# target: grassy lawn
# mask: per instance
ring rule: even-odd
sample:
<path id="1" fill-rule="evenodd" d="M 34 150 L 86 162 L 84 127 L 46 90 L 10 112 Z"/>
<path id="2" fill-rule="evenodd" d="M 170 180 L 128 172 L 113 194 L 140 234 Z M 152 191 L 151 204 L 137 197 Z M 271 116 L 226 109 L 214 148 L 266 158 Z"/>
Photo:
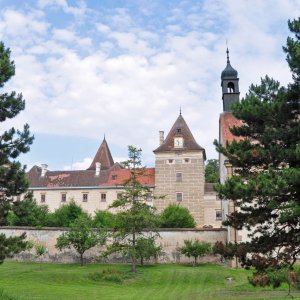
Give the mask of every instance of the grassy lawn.
<path id="1" fill-rule="evenodd" d="M 247 279 L 251 272 L 241 269 L 237 270 L 215 265 L 202 265 L 195 267 L 184 265 L 162 265 L 139 267 L 137 275 L 133 277 L 128 273 L 129 265 L 87 265 L 83 267 L 73 264 L 42 264 L 41 269 L 38 263 L 5 262 L 0 268 L 0 289 L 3 295 L 0 294 L 0 299 L 14 300 L 37 299 L 73 300 L 78 299 L 136 299 L 140 300 L 149 299 L 173 299 L 186 299 L 190 300 L 198 299 L 286 299 L 286 285 L 274 291 L 270 288 L 254 288 L 248 284 Z M 113 274 L 110 282 L 97 277 L 104 269 Z M 300 291 L 292 291 L 294 299 L 300 299 Z M 115 277 L 124 279 L 119 284 Z M 232 280 L 227 280 L 230 276 Z"/>

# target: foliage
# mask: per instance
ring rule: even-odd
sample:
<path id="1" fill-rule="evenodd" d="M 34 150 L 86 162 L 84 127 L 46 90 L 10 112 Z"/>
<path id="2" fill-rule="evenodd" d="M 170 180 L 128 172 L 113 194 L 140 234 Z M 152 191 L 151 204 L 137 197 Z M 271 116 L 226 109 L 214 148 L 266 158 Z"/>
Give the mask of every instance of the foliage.
<path id="1" fill-rule="evenodd" d="M 11 128 L 3 132 L 0 136 L 0 188 L 1 192 L 0 197 L 0 225 L 7 225 L 7 217 L 10 207 L 10 203 L 13 197 L 26 192 L 28 185 L 25 174 L 25 169 L 16 159 L 20 154 L 28 152 L 30 144 L 32 144 L 33 138 L 30 134 L 28 124 L 26 124 L 22 131 Z M 14 91 L 9 93 L 5 92 L 0 94 L 0 123 L 15 117 L 25 108 L 25 102 L 23 99 L 22 94 L 18 94 Z M 25 235 L 13 238 L 7 238 L 3 235 L 1 235 L 0 252 L 0 260 L 2 263 L 5 257 L 10 257 L 26 248 Z M 15 67 L 14 62 L 10 60 L 10 50 L 4 46 L 4 44 L 0 41 L 0 88 L 3 88 L 5 83 L 13 76 L 15 75 Z"/>
<path id="2" fill-rule="evenodd" d="M 82 217 L 89 218 L 87 214 L 83 211 L 81 207 L 76 204 L 74 200 L 71 200 L 70 202 L 62 206 L 54 211 L 54 213 L 50 214 L 47 226 L 68 227 L 70 227 L 72 223 L 74 223 L 77 218 Z"/>
<path id="3" fill-rule="evenodd" d="M 290 295 L 292 286 L 299 288 L 300 280 L 300 273 L 298 272 L 289 270 L 289 268 L 280 268 L 276 269 L 270 268 L 269 269 L 265 269 L 264 272 L 258 272 L 254 273 L 252 277 L 248 277 L 248 281 L 254 286 L 259 286 L 263 287 L 271 285 L 273 288 L 277 288 L 281 286 L 282 283 L 286 283 L 288 286 L 288 295 Z"/>
<path id="4" fill-rule="evenodd" d="M 36 246 L 35 244 L 35 249 L 36 255 L 39 259 L 40 257 L 40 267 L 41 269 L 42 257 L 47 253 L 47 249 L 44 245 L 40 244 L 37 244 Z"/>
<path id="5" fill-rule="evenodd" d="M 83 256 L 85 251 L 97 245 L 103 245 L 106 240 L 106 236 L 103 231 L 99 230 L 100 229 L 95 230 L 91 228 L 91 220 L 84 216 L 80 216 L 71 224 L 69 230 L 57 238 L 56 248 L 57 248 L 61 251 L 65 248 L 69 248 L 73 247 L 77 251 L 80 256 L 80 261 L 82 267 L 83 265 Z"/>
<path id="6" fill-rule="evenodd" d="M 192 257 L 194 258 L 193 265 L 194 267 L 197 263 L 197 258 L 205 255 L 210 254 L 212 249 L 210 244 L 205 242 L 201 242 L 198 240 L 193 241 L 191 240 L 184 240 L 184 246 L 180 248 L 179 249 L 180 252 L 188 257 Z"/>
<path id="7" fill-rule="evenodd" d="M 129 274 L 128 272 L 121 271 L 115 268 L 109 268 L 105 269 L 100 272 L 95 272 L 89 275 L 89 279 L 90 278 L 94 281 L 104 281 L 116 283 L 122 283 L 127 279 L 131 279 L 133 273 Z"/>
<path id="8" fill-rule="evenodd" d="M 160 227 L 165 228 L 193 228 L 197 225 L 193 217 L 187 208 L 185 208 L 177 204 L 170 204 L 163 210 L 160 216 L 160 223 L 161 221 Z"/>
<path id="9" fill-rule="evenodd" d="M 45 205 L 38 205 L 32 197 L 32 193 L 28 193 L 24 198 L 24 200 L 20 201 L 14 201 L 12 204 L 11 211 L 8 215 L 8 224 L 12 226 L 42 226 L 46 225 L 47 220 L 48 216 L 48 207 Z"/>
<path id="10" fill-rule="evenodd" d="M 129 170 L 130 174 L 129 178 L 124 183 L 124 192 L 121 193 L 121 197 L 113 202 L 111 208 L 117 209 L 119 211 L 116 215 L 113 238 L 113 243 L 107 248 L 107 254 L 115 252 L 119 252 L 130 257 L 131 259 L 131 271 L 135 273 L 136 271 L 137 255 L 137 241 L 142 238 L 154 239 L 157 235 L 158 218 L 155 213 L 155 209 L 147 204 L 146 200 L 149 196 L 150 190 L 147 186 L 143 186 L 139 181 L 140 177 L 145 176 L 145 168 L 141 168 L 141 149 L 138 149 L 132 146 L 129 146 L 129 160 L 124 163 L 125 167 Z M 144 233 L 146 228 L 148 230 L 146 234 Z"/>
<path id="11" fill-rule="evenodd" d="M 102 211 L 98 210 L 98 212 L 97 210 L 93 219 L 93 226 L 99 228 L 114 228 L 115 224 L 115 215 L 112 213 L 108 211 Z"/>
<path id="12" fill-rule="evenodd" d="M 216 159 L 208 159 L 205 166 L 205 182 L 208 183 L 215 183 L 219 182 L 219 161 Z"/>
<path id="13" fill-rule="evenodd" d="M 155 243 L 155 238 L 153 237 L 149 238 L 141 238 L 137 239 L 136 246 L 136 254 L 138 259 L 140 259 L 140 262 L 143 267 L 144 263 L 144 260 L 148 260 L 152 257 L 156 259 L 162 252 L 162 247 L 160 246 L 156 246 Z"/>
<path id="14" fill-rule="evenodd" d="M 236 244 L 238 243 L 227 242 L 224 244 L 223 242 L 217 241 L 214 245 L 212 250 L 214 254 L 219 254 L 221 257 L 221 261 L 231 260 L 234 258 L 238 259 L 242 264 L 243 267 L 244 265 L 244 264 L 247 260 L 247 254 L 249 251 L 249 245 L 246 243 L 242 243 Z M 249 268 L 246 265 L 245 266 L 245 267 Z"/>
<path id="15" fill-rule="evenodd" d="M 295 34 L 295 38 L 288 38 L 287 45 L 284 49 L 287 54 L 287 60 L 293 74 L 294 81 L 286 88 L 280 86 L 279 82 L 266 76 L 259 85 L 251 85 L 248 93 L 242 101 L 233 105 L 233 113 L 235 117 L 243 122 L 241 126 L 231 128 L 232 134 L 243 138 L 239 141 L 234 141 L 230 144 L 221 145 L 216 140 L 217 151 L 225 155 L 234 168 L 234 175 L 223 184 L 216 187 L 222 198 L 231 199 L 237 209 L 229 215 L 226 224 L 238 229 L 244 228 L 250 231 L 249 237 L 250 241 L 249 253 L 245 258 L 244 265 L 262 269 L 287 267 L 291 269 L 300 253 L 300 163 L 300 124 L 299 120 L 300 108 L 300 18 L 289 23 L 290 30 Z"/>
<path id="16" fill-rule="evenodd" d="M 6 237 L 5 234 L 0 234 L 0 264 L 2 264 L 6 257 L 7 258 L 12 258 L 14 255 L 26 250 L 28 250 L 31 248 L 31 244 L 27 241 L 25 240 L 26 238 L 26 234 L 24 233 L 19 236 L 11 237 Z"/>

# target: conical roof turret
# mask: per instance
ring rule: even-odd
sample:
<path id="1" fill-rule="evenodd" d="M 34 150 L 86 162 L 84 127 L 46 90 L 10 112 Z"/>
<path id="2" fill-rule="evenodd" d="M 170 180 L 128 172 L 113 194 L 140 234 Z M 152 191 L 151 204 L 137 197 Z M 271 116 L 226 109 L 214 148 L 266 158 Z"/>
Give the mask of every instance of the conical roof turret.
<path id="1" fill-rule="evenodd" d="M 87 170 L 95 170 L 96 168 L 96 163 L 99 162 L 101 163 L 101 170 L 105 170 L 110 168 L 114 165 L 114 161 L 111 154 L 110 150 L 106 141 L 105 136 L 93 160 L 90 166 Z"/>

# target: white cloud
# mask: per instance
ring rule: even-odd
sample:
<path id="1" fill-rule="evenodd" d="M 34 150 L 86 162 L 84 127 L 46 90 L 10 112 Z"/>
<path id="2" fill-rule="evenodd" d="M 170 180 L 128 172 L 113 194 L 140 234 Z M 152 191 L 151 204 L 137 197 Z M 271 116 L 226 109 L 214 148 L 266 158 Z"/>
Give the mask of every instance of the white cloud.
<path id="1" fill-rule="evenodd" d="M 192 2 L 184 1 L 172 10 L 164 13 L 165 19 L 156 20 L 158 28 L 147 26 L 147 19 L 135 18 L 136 11 L 123 8 L 98 12 L 87 7 L 82 3 L 71 6 L 64 0 L 39 0 L 39 10 L 31 10 L 29 14 L 20 10 L 6 9 L 0 10 L 0 32 L 9 42 L 16 65 L 17 75 L 8 85 L 17 91 L 22 91 L 27 101 L 27 109 L 14 121 L 20 124 L 28 122 L 34 132 L 41 133 L 79 136 L 98 139 L 106 132 L 108 143 L 125 151 L 116 155 L 121 157 L 126 153 L 127 145 L 132 144 L 142 148 L 146 165 L 153 165 L 154 157 L 151 151 L 158 146 L 158 130 L 165 130 L 166 135 L 180 112 L 178 108 L 182 107 L 183 115 L 200 145 L 206 148 L 208 158 L 217 157 L 212 142 L 218 136 L 218 118 L 222 108 L 220 81 L 220 74 L 226 64 L 225 41 L 229 37 L 230 56 L 233 67 L 239 71 L 241 96 L 245 93 L 252 82 L 259 82 L 259 78 L 267 73 L 286 84 L 291 78 L 281 47 L 286 38 L 286 33 L 281 30 L 288 18 L 299 14 L 299 4 L 294 1 L 278 1 L 275 6 L 269 1 L 205 1 L 197 5 Z M 61 10 L 66 14 L 75 16 L 66 26 L 59 26 L 54 23 L 48 24 L 47 13 L 48 8 Z M 151 8 L 151 12 L 145 16 L 153 18 L 160 5 L 156 3 Z M 86 16 L 87 28 L 77 21 L 77 16 Z M 75 166 L 84 165 L 86 158 Z M 75 163 L 67 167 L 74 168 Z"/>
<path id="2" fill-rule="evenodd" d="M 84 161 L 81 161 L 75 162 L 70 165 L 66 166 L 63 167 L 63 170 L 85 170 L 89 167 L 92 162 L 92 158 L 88 157 L 87 157 L 82 160 Z"/>

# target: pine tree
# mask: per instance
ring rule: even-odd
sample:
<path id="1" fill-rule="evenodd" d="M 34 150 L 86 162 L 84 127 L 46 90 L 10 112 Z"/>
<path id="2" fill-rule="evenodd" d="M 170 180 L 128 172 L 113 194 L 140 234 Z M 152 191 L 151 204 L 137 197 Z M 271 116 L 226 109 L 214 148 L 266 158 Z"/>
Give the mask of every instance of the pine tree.
<path id="1" fill-rule="evenodd" d="M 28 187 L 28 183 L 25 174 L 25 169 L 16 159 L 21 153 L 25 153 L 29 151 L 29 146 L 32 142 L 34 138 L 30 135 L 28 123 L 24 127 L 23 131 L 16 130 L 15 128 L 11 128 L 3 132 L 0 136 L 0 216 L 0 225 L 6 225 L 7 221 L 7 217 L 12 199 L 12 197 L 24 193 Z M 22 94 L 17 94 L 14 92 L 0 94 L 0 122 L 4 122 L 8 119 L 11 119 L 18 115 L 25 107 L 25 102 L 23 99 Z M 13 76 L 15 75 L 15 67 L 14 62 L 10 60 L 10 50 L 4 46 L 3 42 L 0 42 L 0 88 L 3 88 L 5 83 Z M 6 238 L 5 235 L 1 234 L 0 261 L 1 263 L 7 257 L 23 250 L 27 243 L 24 243 L 25 235 L 13 238 Z"/>
<path id="2" fill-rule="evenodd" d="M 111 206 L 111 208 L 117 209 L 118 213 L 116 214 L 113 237 L 113 243 L 108 247 L 107 254 L 118 252 L 130 257 L 131 261 L 131 271 L 135 273 L 136 271 L 137 260 L 139 256 L 139 240 L 150 240 L 154 241 L 158 235 L 157 230 L 159 220 L 154 208 L 147 204 L 147 200 L 151 193 L 150 189 L 146 186 L 140 183 L 140 178 L 147 175 L 145 171 L 145 168 L 141 167 L 141 150 L 129 145 L 129 160 L 123 163 L 130 172 L 130 177 L 123 183 L 124 191 L 120 195 L 119 199 L 115 200 Z"/>
<path id="3" fill-rule="evenodd" d="M 287 46 L 283 48 L 287 55 L 287 60 L 293 74 L 293 82 L 286 88 L 280 86 L 279 82 L 267 76 L 261 80 L 261 85 L 251 85 L 249 91 L 241 102 L 233 105 L 233 113 L 236 118 L 242 120 L 242 126 L 232 128 L 231 132 L 236 136 L 243 137 L 239 142 L 234 141 L 224 146 L 214 141 L 218 151 L 226 156 L 234 168 L 234 175 L 217 188 L 220 196 L 233 200 L 237 210 L 229 215 L 226 224 L 238 229 L 245 228 L 250 231 L 248 249 L 250 255 L 244 263 L 248 265 L 253 265 L 256 269 L 265 270 L 270 267 L 293 266 L 300 251 L 300 133 L 299 112 L 300 88 L 300 18 L 289 23 L 289 27 L 295 38 L 288 37 Z"/>

